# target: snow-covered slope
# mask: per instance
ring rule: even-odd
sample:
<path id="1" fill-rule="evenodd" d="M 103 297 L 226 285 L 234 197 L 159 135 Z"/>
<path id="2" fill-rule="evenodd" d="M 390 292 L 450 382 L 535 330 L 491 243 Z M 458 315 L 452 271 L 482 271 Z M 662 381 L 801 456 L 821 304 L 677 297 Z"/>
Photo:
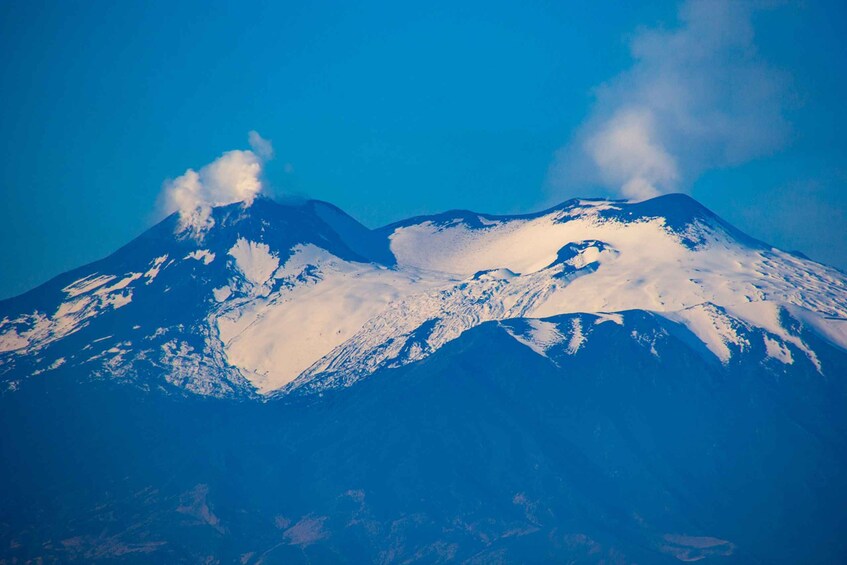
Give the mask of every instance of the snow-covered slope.
<path id="1" fill-rule="evenodd" d="M 517 340 L 541 356 L 576 355 L 597 323 L 627 324 L 631 311 L 645 311 L 666 320 L 670 329 L 690 335 L 716 363 L 753 362 L 808 363 L 825 376 L 828 370 L 806 337 L 813 334 L 838 347 L 847 349 L 847 277 L 845 273 L 751 240 L 687 196 L 670 195 L 639 203 L 598 200 L 573 200 L 544 212 L 523 216 L 495 216 L 461 211 L 411 219 L 370 231 L 333 206 L 316 201 L 289 206 L 259 198 L 249 209 L 237 204 L 214 209 L 215 227 L 198 237 L 182 232 L 173 216 L 106 259 L 59 277 L 25 295 L 0 303 L 0 374 L 13 389 L 35 375 L 77 367 L 93 375 L 133 379 L 149 387 L 165 381 L 198 393 L 215 395 L 313 392 L 351 384 L 381 368 L 403 365 L 424 358 L 481 323 L 514 320 L 504 327 Z M 633 328 L 631 338 L 661 358 L 650 337 Z M 579 312 L 593 317 L 572 317 L 565 323 L 548 319 Z"/>

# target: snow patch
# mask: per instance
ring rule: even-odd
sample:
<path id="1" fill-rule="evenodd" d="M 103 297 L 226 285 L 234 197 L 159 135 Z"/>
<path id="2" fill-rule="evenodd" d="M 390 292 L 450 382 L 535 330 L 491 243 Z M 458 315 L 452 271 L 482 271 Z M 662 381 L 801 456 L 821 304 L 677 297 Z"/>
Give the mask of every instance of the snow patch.
<path id="1" fill-rule="evenodd" d="M 536 319 L 531 319 L 527 321 L 527 331 L 523 332 L 519 332 L 511 325 L 505 325 L 503 326 L 512 337 L 538 354 L 544 357 L 548 357 L 547 353 L 549 349 L 565 341 L 565 337 L 559 330 L 558 326 L 554 323 Z"/>
<path id="2" fill-rule="evenodd" d="M 148 271 L 144 272 L 144 277 L 147 278 L 146 284 L 150 285 L 159 273 L 165 261 L 167 260 L 168 256 L 167 254 L 156 258 L 151 262 L 151 266 Z"/>
<path id="3" fill-rule="evenodd" d="M 776 359 L 784 364 L 793 364 L 793 358 L 789 349 L 782 343 L 767 336 L 763 336 L 764 343 L 766 348 L 766 353 L 768 357 Z"/>
<path id="4" fill-rule="evenodd" d="M 736 305 L 736 311 L 739 316 L 752 325 L 763 329 L 776 336 L 785 343 L 789 343 L 801 350 L 815 367 L 818 372 L 822 374 L 822 366 L 815 352 L 798 336 L 793 334 L 783 327 L 780 321 L 780 317 L 783 307 L 776 303 L 763 301 Z M 821 318 L 802 308 L 789 306 L 785 309 L 794 316 L 814 327 L 818 328 L 824 325 L 824 321 L 815 322 Z"/>
<path id="5" fill-rule="evenodd" d="M 113 275 L 97 275 L 96 273 L 78 280 L 63 288 L 63 291 L 71 298 L 84 294 L 109 282 L 117 277 Z"/>
<path id="6" fill-rule="evenodd" d="M 724 364 L 728 363 L 732 355 L 729 345 L 733 345 L 744 351 L 750 344 L 740 333 L 741 325 L 723 311 L 711 304 L 701 304 L 673 313 L 665 314 L 669 318 L 682 323 L 704 343 L 708 349 L 718 357 Z"/>
<path id="7" fill-rule="evenodd" d="M 201 262 L 205 265 L 208 265 L 215 260 L 215 253 L 210 251 L 206 249 L 198 249 L 187 254 L 184 258 L 184 260 L 189 259 L 193 259 Z"/>
<path id="8" fill-rule="evenodd" d="M 801 307 L 787 304 L 786 308 L 793 317 L 801 321 L 805 325 L 823 337 L 828 341 L 843 348 L 847 348 L 847 318 L 844 314 L 838 315 L 828 315 L 817 312 L 813 312 Z"/>
<path id="9" fill-rule="evenodd" d="M 214 299 L 218 302 L 223 302 L 227 300 L 232 293 L 232 289 L 228 286 L 222 287 L 213 289 L 213 293 Z"/>
<path id="10" fill-rule="evenodd" d="M 581 321 L 579 317 L 572 318 L 571 327 L 571 336 L 569 341 L 567 350 L 570 355 L 573 355 L 577 353 L 586 340 L 586 336 L 583 334 Z"/>
<path id="11" fill-rule="evenodd" d="M 30 342 L 27 336 L 19 334 L 17 328 L 13 327 L 0 335 L 0 353 L 8 352 L 22 349 L 28 346 Z M 0 328 L 2 328 L 4 324 L 0 324 Z"/>
<path id="12" fill-rule="evenodd" d="M 620 326 L 624 325 L 623 315 L 618 313 L 607 313 L 599 312 L 595 314 L 596 318 L 594 324 L 597 325 L 608 322 L 614 323 Z"/>
<path id="13" fill-rule="evenodd" d="M 17 351 L 34 352 L 84 327 L 94 318 L 109 310 L 118 309 L 130 303 L 132 299 L 132 288 L 128 288 L 130 284 L 141 277 L 143 273 L 130 273 L 117 282 L 107 285 L 118 277 L 107 275 L 94 278 L 90 276 L 76 281 L 63 289 L 70 299 L 60 303 L 52 317 L 38 311 L 11 319 L 5 318 L 0 324 L 0 352 Z"/>
<path id="14" fill-rule="evenodd" d="M 106 287 L 101 287 L 92 294 L 103 297 L 124 289 L 128 287 L 133 282 L 143 276 L 142 273 L 129 273 L 128 275 L 113 285 Z"/>
<path id="15" fill-rule="evenodd" d="M 279 259 L 277 255 L 271 252 L 269 246 L 264 243 L 250 241 L 240 237 L 236 243 L 228 252 L 235 260 L 237 268 L 246 280 L 257 286 L 261 286 L 268 282 L 279 266 Z"/>

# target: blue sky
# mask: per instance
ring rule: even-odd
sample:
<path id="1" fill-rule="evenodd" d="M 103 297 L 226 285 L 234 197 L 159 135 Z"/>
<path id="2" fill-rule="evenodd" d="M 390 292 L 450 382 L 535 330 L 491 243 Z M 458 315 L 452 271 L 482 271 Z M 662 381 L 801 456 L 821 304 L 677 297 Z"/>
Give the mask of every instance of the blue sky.
<path id="1" fill-rule="evenodd" d="M 847 269 L 847 114 L 847 10 L 839 2 L 784 3 L 761 8 L 738 4 L 575 2 L 362 3 L 38 2 L 0 2 L 0 191 L 0 298 L 17 294 L 61 272 L 106 255 L 150 226 L 159 217 L 163 183 L 210 162 L 228 149 L 247 149 L 247 132 L 254 129 L 273 142 L 276 157 L 265 164 L 264 179 L 272 192 L 329 200 L 372 227 L 415 214 L 460 208 L 496 213 L 528 212 L 574 196 L 619 196 L 627 191 L 686 191 L 752 236 Z M 618 132 L 626 133 L 618 153 L 592 151 Z"/>

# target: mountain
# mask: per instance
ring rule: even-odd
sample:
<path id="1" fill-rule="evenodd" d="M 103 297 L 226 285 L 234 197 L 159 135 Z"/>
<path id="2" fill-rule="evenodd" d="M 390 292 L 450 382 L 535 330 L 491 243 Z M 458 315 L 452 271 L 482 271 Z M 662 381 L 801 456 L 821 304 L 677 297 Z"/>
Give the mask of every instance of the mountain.
<path id="1" fill-rule="evenodd" d="M 212 209 L 212 227 L 198 233 L 171 216 L 111 255 L 0 304 L 0 456 L 0 559 L 234 562 L 419 561 L 628 563 L 696 561 L 743 563 L 835 563 L 847 557 L 847 528 L 842 517 L 847 495 L 847 275 L 794 253 L 783 252 L 746 236 L 686 195 L 667 195 L 640 203 L 574 199 L 534 215 L 500 216 L 459 211 L 409 219 L 371 231 L 328 202 L 282 204 L 264 198 Z"/>
<path id="2" fill-rule="evenodd" d="M 308 393 L 352 384 L 383 367 L 394 367 L 420 360 L 480 323 L 511 320 L 513 337 L 544 356 L 547 349 L 577 351 L 596 323 L 583 327 L 579 317 L 564 325 L 544 320 L 564 314 L 593 313 L 599 322 L 626 324 L 626 312 L 639 310 L 658 314 L 724 364 L 765 350 L 755 360 L 784 365 L 811 363 L 823 376 L 826 368 L 801 334 L 811 332 L 842 347 L 847 345 L 847 280 L 841 272 L 749 239 L 685 195 L 670 195 L 639 203 L 576 200 L 529 216 L 493 216 L 461 211 L 416 218 L 371 231 L 331 205 L 314 201 L 285 206 L 263 198 L 248 208 L 236 204 L 214 210 L 214 227 L 201 235 L 182 229 L 174 215 L 108 258 L 66 274 L 22 296 L 0 303 L 0 371 L 9 388 L 23 386 L 28 378 L 57 370 L 135 381 L 145 387 L 171 384 L 198 394 L 244 396 Z M 647 346 L 653 337 L 633 336 Z"/>

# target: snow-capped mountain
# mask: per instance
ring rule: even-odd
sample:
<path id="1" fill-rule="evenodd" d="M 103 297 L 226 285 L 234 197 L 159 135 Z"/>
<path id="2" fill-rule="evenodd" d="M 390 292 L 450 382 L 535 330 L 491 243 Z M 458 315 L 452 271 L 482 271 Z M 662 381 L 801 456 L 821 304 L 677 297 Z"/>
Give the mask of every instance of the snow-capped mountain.
<path id="1" fill-rule="evenodd" d="M 43 562 L 436 563 L 570 562 L 575 563 L 836 563 L 847 557 L 843 510 L 847 503 L 847 283 L 844 273 L 750 239 L 686 196 L 670 195 L 639 203 L 579 199 L 527 216 L 496 216 L 459 211 L 411 219 L 371 231 L 326 202 L 282 204 L 265 199 L 215 208 L 199 232 L 171 216 L 109 257 L 68 273 L 0 306 L 0 562 Z"/>
<path id="2" fill-rule="evenodd" d="M 267 395 L 314 392 L 351 385 L 381 368 L 396 367 L 423 359 L 475 326 L 493 322 L 540 356 L 576 355 L 601 324 L 624 325 L 645 313 L 661 322 L 653 333 L 631 332 L 631 339 L 661 359 L 655 333 L 677 332 L 702 345 L 703 354 L 726 366 L 741 362 L 767 363 L 775 367 L 808 364 L 825 377 L 829 369 L 809 342 L 809 334 L 842 348 L 847 347 L 847 277 L 843 272 L 768 246 L 743 234 L 685 195 L 669 195 L 638 203 L 601 200 L 572 200 L 540 213 L 520 216 L 498 216 L 459 211 L 409 219 L 372 231 L 330 204 L 314 201 L 284 205 L 261 197 L 248 207 L 238 203 L 212 210 L 213 227 L 200 233 L 184 228 L 174 214 L 109 257 L 60 276 L 22 296 L 0 302 L 0 375 L 12 390 L 43 374 L 71 370 L 85 376 L 130 380 L 148 388 L 166 382 L 203 395 Z"/>

